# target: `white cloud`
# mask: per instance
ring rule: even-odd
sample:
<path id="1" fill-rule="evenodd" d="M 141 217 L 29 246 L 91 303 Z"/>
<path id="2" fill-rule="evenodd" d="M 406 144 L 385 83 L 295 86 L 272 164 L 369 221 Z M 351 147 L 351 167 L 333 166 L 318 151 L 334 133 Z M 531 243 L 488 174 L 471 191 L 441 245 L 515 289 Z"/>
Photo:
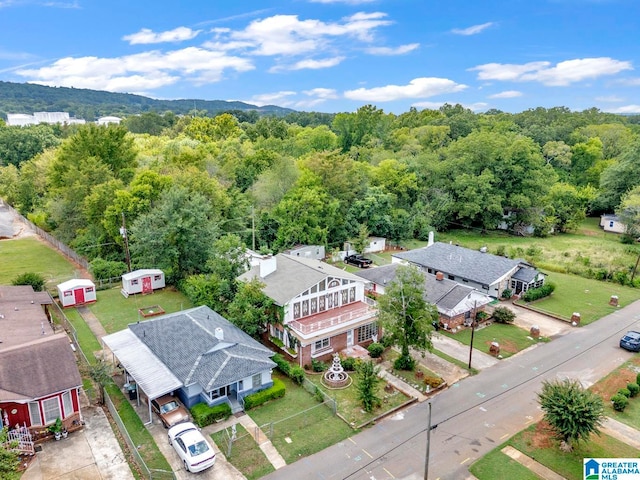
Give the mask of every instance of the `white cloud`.
<path id="1" fill-rule="evenodd" d="M 420 44 L 418 43 L 413 43 L 409 44 L 401 45 L 395 48 L 391 47 L 371 47 L 366 49 L 365 51 L 370 54 L 374 55 L 389 56 L 400 55 L 408 53 L 418 48 Z"/>
<path id="2" fill-rule="evenodd" d="M 626 79 L 622 79 L 617 82 L 618 83 L 622 85 L 629 86 L 640 86 L 640 78 L 630 78 Z"/>
<path id="3" fill-rule="evenodd" d="M 61 59 L 48 66 L 37 69 L 23 69 L 16 72 L 30 82 L 53 86 L 63 86 L 114 91 L 148 90 L 172 84 L 183 78 L 194 83 L 215 82 L 221 79 L 225 70 L 246 71 L 255 68 L 249 60 L 195 47 L 166 52 L 150 51 L 128 56 L 109 58 L 87 57 L 74 58 L 70 57 Z"/>
<path id="4" fill-rule="evenodd" d="M 369 89 L 361 88 L 344 92 L 345 97 L 352 100 L 369 101 L 376 102 L 415 98 L 426 98 L 446 93 L 460 92 L 468 87 L 462 84 L 458 84 L 451 80 L 442 78 L 423 77 L 411 80 L 408 85 L 389 85 L 381 87 L 376 87 Z"/>
<path id="5" fill-rule="evenodd" d="M 258 106 L 262 106 L 270 104 L 276 104 L 283 106 L 291 105 L 292 101 L 288 100 L 289 97 L 296 95 L 297 92 L 293 91 L 280 91 L 278 92 L 268 93 L 256 95 L 252 96 L 247 102 Z"/>
<path id="6" fill-rule="evenodd" d="M 334 58 L 321 59 L 323 60 L 307 59 L 301 60 L 291 65 L 278 65 L 271 68 L 269 72 L 273 72 L 285 70 L 291 70 L 291 71 L 307 69 L 320 69 L 329 68 L 337 65 L 341 63 L 346 57 L 332 57 Z"/>
<path id="7" fill-rule="evenodd" d="M 478 34 L 482 32 L 488 28 L 494 25 L 494 22 L 488 22 L 486 23 L 472 26 L 467 28 L 461 29 L 452 29 L 451 32 L 458 35 L 468 36 Z"/>
<path id="8" fill-rule="evenodd" d="M 616 74 L 622 71 L 633 69 L 631 62 L 612 59 L 608 57 L 576 59 L 560 62 L 552 67 L 550 62 L 532 62 L 520 65 L 491 63 L 482 65 L 469 69 L 471 71 L 478 71 L 478 80 L 523 81 L 536 81 L 548 86 L 565 86 L 588 79 L 594 79 L 602 76 Z"/>
<path id="9" fill-rule="evenodd" d="M 601 102 L 605 102 L 618 103 L 624 101 L 624 99 L 615 95 L 612 95 L 608 96 L 600 96 L 595 98 L 595 100 Z"/>
<path id="10" fill-rule="evenodd" d="M 200 30 L 193 30 L 187 27 L 177 27 L 175 29 L 163 32 L 154 32 L 151 30 L 143 27 L 139 32 L 122 37 L 124 41 L 128 41 L 131 45 L 140 44 L 153 44 L 169 42 L 178 42 L 193 39 L 202 31 Z"/>
<path id="11" fill-rule="evenodd" d="M 302 91 L 306 95 L 316 97 L 323 99 L 337 99 L 338 97 L 337 91 L 335 89 L 323 88 L 314 88 L 314 89 Z"/>
<path id="12" fill-rule="evenodd" d="M 611 109 L 605 109 L 603 110 L 610 113 L 627 114 L 640 114 L 640 105 L 629 105 L 625 106 Z"/>
<path id="13" fill-rule="evenodd" d="M 519 97 L 523 95 L 522 92 L 514 90 L 507 90 L 509 91 L 504 91 L 496 94 L 490 95 L 489 98 L 493 99 L 508 98 L 512 98 Z"/>

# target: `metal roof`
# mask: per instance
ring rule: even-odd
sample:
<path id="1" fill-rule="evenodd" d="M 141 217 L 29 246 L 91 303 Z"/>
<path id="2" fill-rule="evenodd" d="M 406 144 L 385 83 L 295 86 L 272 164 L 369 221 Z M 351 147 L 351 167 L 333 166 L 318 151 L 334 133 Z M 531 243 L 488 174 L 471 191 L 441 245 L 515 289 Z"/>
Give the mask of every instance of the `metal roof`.
<path id="1" fill-rule="evenodd" d="M 174 375 L 130 329 L 126 329 L 103 337 L 102 340 L 113 353 L 121 364 L 134 379 L 138 385 L 150 399 L 154 399 L 182 387 L 183 383 Z"/>

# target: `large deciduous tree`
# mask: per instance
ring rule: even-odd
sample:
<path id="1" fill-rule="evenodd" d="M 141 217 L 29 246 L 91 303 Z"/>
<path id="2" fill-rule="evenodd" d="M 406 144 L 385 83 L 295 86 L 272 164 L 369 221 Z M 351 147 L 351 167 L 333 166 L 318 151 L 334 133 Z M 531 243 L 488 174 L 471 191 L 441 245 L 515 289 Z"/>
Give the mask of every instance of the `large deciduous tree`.
<path id="1" fill-rule="evenodd" d="M 432 322 L 437 321 L 438 315 L 436 308 L 425 301 L 425 275 L 415 267 L 401 265 L 396 272 L 396 278 L 386 287 L 385 294 L 379 298 L 379 318 L 382 324 L 385 336 L 390 336 L 394 344 L 401 348 L 401 355 L 396 362 L 396 368 L 412 370 L 415 364 L 410 354 L 411 347 L 423 352 L 432 348 L 431 339 L 431 334 L 433 330 Z"/>
<path id="2" fill-rule="evenodd" d="M 232 301 L 229 305 L 227 311 L 228 319 L 247 334 L 253 337 L 258 338 L 265 328 L 268 323 L 276 321 L 275 312 L 275 308 L 272 300 L 263 293 L 264 284 L 255 278 L 251 281 L 246 283 L 240 282 L 237 293 Z"/>
<path id="3" fill-rule="evenodd" d="M 542 390 L 538 395 L 538 401 L 544 413 L 544 418 L 554 429 L 562 443 L 561 448 L 567 451 L 571 451 L 574 443 L 580 441 L 587 441 L 592 433 L 599 434 L 599 430 L 605 417 L 603 399 L 596 394 L 582 388 L 578 381 L 569 379 L 559 381 L 545 381 L 542 386 Z"/>
<path id="4" fill-rule="evenodd" d="M 189 275 L 203 272 L 208 259 L 211 246 L 217 235 L 216 219 L 211 216 L 212 207 L 203 195 L 189 191 L 182 187 L 172 187 L 161 195 L 157 205 L 152 210 L 138 218 L 130 228 L 130 246 L 132 263 L 137 267 L 164 269 L 168 283 L 173 283 Z"/>

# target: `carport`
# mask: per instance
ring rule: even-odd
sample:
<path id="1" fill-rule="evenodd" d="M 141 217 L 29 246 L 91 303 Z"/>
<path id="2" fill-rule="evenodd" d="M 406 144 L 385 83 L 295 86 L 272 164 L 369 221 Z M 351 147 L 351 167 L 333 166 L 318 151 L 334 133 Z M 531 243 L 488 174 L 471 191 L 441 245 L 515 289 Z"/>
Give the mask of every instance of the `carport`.
<path id="1" fill-rule="evenodd" d="M 127 373 L 135 382 L 138 389 L 144 392 L 148 400 L 149 421 L 144 424 L 146 425 L 152 422 L 152 414 L 151 401 L 182 387 L 182 383 L 151 351 L 129 328 L 101 338 L 103 342 L 112 352 L 114 357 L 114 365 L 118 361 L 123 367 Z M 136 404 L 140 405 L 140 396 L 138 392 Z"/>

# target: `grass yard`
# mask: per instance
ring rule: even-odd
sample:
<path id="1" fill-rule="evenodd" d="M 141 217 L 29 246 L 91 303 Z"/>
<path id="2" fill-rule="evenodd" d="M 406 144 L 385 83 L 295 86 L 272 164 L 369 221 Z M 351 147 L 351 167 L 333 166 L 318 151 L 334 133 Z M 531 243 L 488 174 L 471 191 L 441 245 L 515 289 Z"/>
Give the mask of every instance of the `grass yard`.
<path id="1" fill-rule="evenodd" d="M 108 334 L 127 328 L 128 324 L 146 320 L 140 313 L 138 309 L 149 307 L 153 305 L 158 305 L 168 314 L 193 307 L 190 302 L 181 292 L 169 287 L 147 295 L 136 294 L 125 298 L 120 292 L 120 287 L 97 291 L 97 301 L 89 306 L 90 310 L 97 316 Z"/>
<path id="2" fill-rule="evenodd" d="M 256 480 L 274 471 L 275 470 L 254 439 L 241 424 L 238 423 L 236 432 L 237 438 L 232 445 L 231 455 L 226 457 L 228 461 L 244 475 L 249 480 Z M 228 452 L 228 445 L 229 435 L 224 430 L 212 434 L 211 437 L 222 452 L 226 456 Z"/>
<path id="3" fill-rule="evenodd" d="M 629 403 L 623 412 L 618 412 L 614 410 L 610 401 L 611 397 L 617 393 L 619 389 L 624 388 L 629 383 L 636 383 L 636 379 L 637 375 L 640 371 L 640 355 L 635 355 L 630 361 L 626 362 L 608 375 L 594 384 L 590 389 L 602 397 L 605 404 L 605 415 L 640 430 L 640 396 L 629 398 Z"/>
<path id="4" fill-rule="evenodd" d="M 504 359 L 542 341 L 546 340 L 542 337 L 538 340 L 534 339 L 529 336 L 529 331 L 512 324 L 507 324 L 491 323 L 493 324 L 475 330 L 473 348 L 489 354 L 490 344 L 495 341 L 499 343 L 500 347 L 500 354 Z M 471 329 L 467 328 L 454 334 L 448 331 L 441 330 L 438 332 L 469 346 L 471 342 Z"/>
<path id="5" fill-rule="evenodd" d="M 339 442 L 354 434 L 353 430 L 327 407 L 321 404 L 303 388 L 295 384 L 288 378 L 274 371 L 273 376 L 282 380 L 286 386 L 286 393 L 284 397 L 270 402 L 247 412 L 268 436 L 270 430 L 269 423 L 273 422 L 273 437 L 271 441 L 287 463 L 292 463 L 301 458 L 315 453 Z M 287 442 L 286 438 L 291 439 L 291 443 Z"/>
<path id="6" fill-rule="evenodd" d="M 479 480 L 511 479 L 526 480 L 540 480 L 538 476 L 521 464 L 500 451 L 503 446 L 493 450 L 470 466 L 469 471 Z"/>
<path id="7" fill-rule="evenodd" d="M 95 364 L 96 362 L 95 352 L 102 350 L 102 346 L 93 333 L 87 324 L 74 307 L 64 311 L 65 315 L 76 331 L 80 347 L 85 354 L 90 364 Z"/>
<path id="8" fill-rule="evenodd" d="M 416 360 L 414 371 L 396 370 L 393 367 L 395 360 L 400 357 L 400 352 L 393 348 L 389 348 L 382 354 L 385 361 L 390 363 L 391 365 L 389 372 L 411 386 L 425 393 L 443 383 L 445 382 L 440 376 L 419 363 L 419 360 Z M 427 383 L 431 386 L 427 389 Z"/>
<path id="9" fill-rule="evenodd" d="M 361 402 L 358 399 L 358 393 L 355 384 L 358 375 L 354 372 L 348 372 L 353 382 L 348 388 L 335 390 L 329 389 L 323 385 L 321 381 L 323 374 L 307 375 L 307 378 L 318 387 L 322 389 L 328 396 L 336 400 L 338 407 L 338 413 L 344 418 L 353 426 L 361 425 L 372 420 L 382 414 L 407 402 L 410 398 L 399 391 L 394 389 L 389 391 L 385 391 L 385 382 L 381 380 L 378 386 L 377 396 L 382 400 L 381 406 L 368 413 L 363 410 Z"/>
<path id="10" fill-rule="evenodd" d="M 0 272 L 0 284 L 9 285 L 19 275 L 30 272 L 37 273 L 43 276 L 46 281 L 46 289 L 53 292 L 58 284 L 78 276 L 79 272 L 74 264 L 69 261 L 57 251 L 35 237 L 27 237 L 22 239 L 8 240 L 1 240 L 0 245 L 0 264 L 2 268 Z"/>
<path id="11" fill-rule="evenodd" d="M 579 312 L 581 316 L 581 324 L 586 325 L 618 309 L 609 305 L 609 301 L 612 295 L 618 295 L 620 308 L 626 306 L 640 298 L 640 289 L 636 289 L 619 285 L 619 284 L 588 279 L 574 275 L 558 273 L 551 273 L 547 279 L 556 285 L 556 289 L 551 296 L 531 304 L 532 307 L 545 312 L 550 312 L 565 318 L 570 319 L 573 312 Z"/>

